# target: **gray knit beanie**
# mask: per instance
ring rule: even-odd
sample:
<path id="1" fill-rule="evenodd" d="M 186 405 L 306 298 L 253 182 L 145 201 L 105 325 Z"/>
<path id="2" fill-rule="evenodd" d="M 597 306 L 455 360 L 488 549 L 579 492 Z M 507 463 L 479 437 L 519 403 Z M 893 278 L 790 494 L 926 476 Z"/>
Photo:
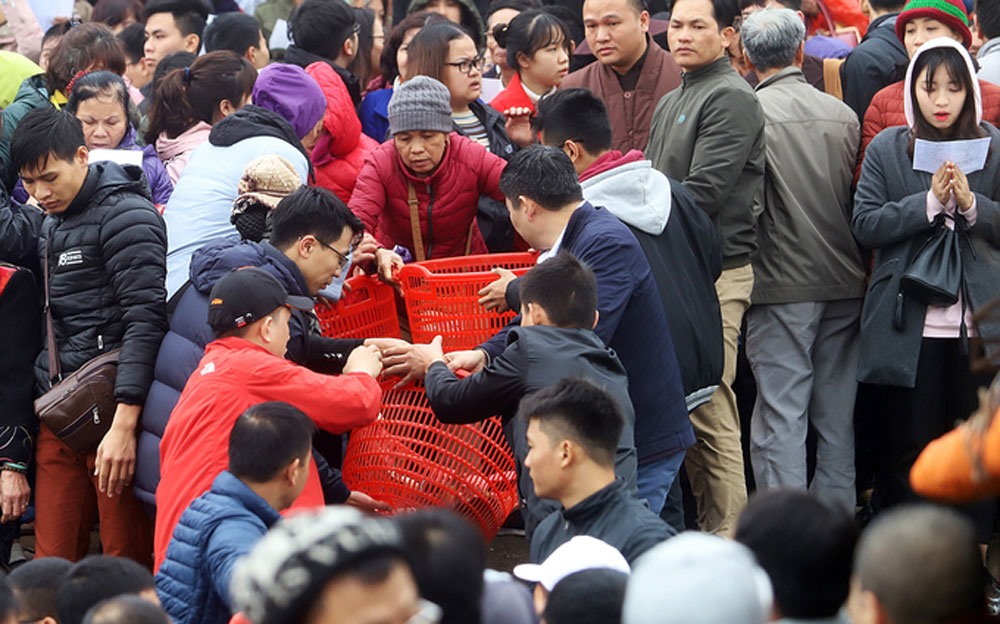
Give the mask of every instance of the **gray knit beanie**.
<path id="1" fill-rule="evenodd" d="M 450 133 L 452 129 L 451 95 L 447 87 L 433 78 L 417 75 L 395 88 L 388 105 L 388 116 L 391 134 L 412 131 L 436 131 Z"/>

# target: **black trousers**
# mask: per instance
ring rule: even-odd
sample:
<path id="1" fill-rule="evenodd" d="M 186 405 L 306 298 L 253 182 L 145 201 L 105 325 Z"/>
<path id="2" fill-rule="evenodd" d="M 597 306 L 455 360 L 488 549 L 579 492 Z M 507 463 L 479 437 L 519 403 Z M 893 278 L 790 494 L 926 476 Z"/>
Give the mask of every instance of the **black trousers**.
<path id="1" fill-rule="evenodd" d="M 977 388 L 990 385 L 990 376 L 970 373 L 968 356 L 961 354 L 959 339 L 924 338 L 922 342 L 915 387 L 873 386 L 878 407 L 877 413 L 873 414 L 875 435 L 875 489 L 873 504 L 877 512 L 899 504 L 923 500 L 909 486 L 909 472 L 918 455 L 927 444 L 954 428 L 958 422 L 967 419 L 978 406 Z M 981 543 L 988 543 L 997 509 L 996 500 L 956 507 L 974 523 Z"/>

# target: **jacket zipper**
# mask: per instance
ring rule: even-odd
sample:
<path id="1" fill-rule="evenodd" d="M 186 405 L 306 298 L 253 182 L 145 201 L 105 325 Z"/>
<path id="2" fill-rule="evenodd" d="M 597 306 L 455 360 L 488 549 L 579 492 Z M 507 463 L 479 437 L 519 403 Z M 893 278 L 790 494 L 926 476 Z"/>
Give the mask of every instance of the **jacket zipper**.
<path id="1" fill-rule="evenodd" d="M 429 260 L 432 256 L 433 238 L 432 216 L 434 201 L 434 194 L 432 186 L 429 182 L 427 185 L 427 190 L 429 199 L 427 211 L 428 239 L 426 247 L 425 258 Z"/>

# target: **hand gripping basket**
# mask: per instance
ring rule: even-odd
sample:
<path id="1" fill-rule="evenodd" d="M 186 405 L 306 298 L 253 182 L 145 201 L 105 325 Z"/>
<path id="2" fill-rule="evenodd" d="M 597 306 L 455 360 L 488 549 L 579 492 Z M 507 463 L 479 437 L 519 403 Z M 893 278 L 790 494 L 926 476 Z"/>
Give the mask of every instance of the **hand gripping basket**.
<path id="1" fill-rule="evenodd" d="M 509 269 L 521 276 L 536 263 L 537 255 L 530 252 L 465 256 L 407 264 L 399 272 L 413 343 L 428 343 L 438 334 L 443 335 L 443 348 L 446 352 L 471 349 L 490 338 L 508 323 L 518 311 L 500 313 L 488 311 L 479 304 L 479 290 L 498 278 L 492 269 L 498 267 Z"/>
<path id="2" fill-rule="evenodd" d="M 323 335 L 332 338 L 353 338 L 357 339 L 383 337 L 400 338 L 400 330 L 393 289 L 373 277 L 365 276 L 357 276 L 347 280 L 340 300 L 334 305 L 319 304 L 315 307 Z"/>
<path id="3" fill-rule="evenodd" d="M 428 507 L 447 507 L 478 525 L 487 540 L 491 540 L 518 503 L 515 460 L 504 438 L 500 421 L 497 417 L 472 425 L 447 425 L 439 422 L 431 409 L 422 385 L 412 385 L 396 391 L 391 382 L 383 384 L 382 411 L 377 421 L 351 432 L 343 466 L 343 478 L 347 485 L 393 506 L 396 511 Z"/>

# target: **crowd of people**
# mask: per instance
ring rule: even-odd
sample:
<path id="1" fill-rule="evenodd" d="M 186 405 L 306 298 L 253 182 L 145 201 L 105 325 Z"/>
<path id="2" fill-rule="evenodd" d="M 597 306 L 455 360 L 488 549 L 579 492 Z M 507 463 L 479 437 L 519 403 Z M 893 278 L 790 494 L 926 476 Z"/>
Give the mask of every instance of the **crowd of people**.
<path id="1" fill-rule="evenodd" d="M 28 0 L 3 0 L 0 13 L 0 499 L 0 619 L 6 622 L 334 624 L 365 623 L 906 623 L 987 622 L 1000 613 L 1000 572 L 991 563 L 1000 488 L 1000 232 L 1000 44 L 1000 0 L 826 0 L 579 0 L 410 0 L 95 0 L 43 24 Z M 378 420 L 385 388 L 419 383 L 441 424 L 474 424 L 498 415 L 515 464 L 519 506 L 506 525 L 527 540 L 528 560 L 508 573 L 489 569 L 483 534 L 448 508 L 401 510 L 356 488 L 342 463 L 352 432 Z M 358 274 L 390 284 L 405 309 L 398 273 L 407 263 L 529 250 L 537 255 L 523 275 L 501 267 L 477 295 L 484 314 L 512 312 L 513 320 L 474 349 L 448 350 L 449 335 L 414 344 L 409 333 L 355 339 L 323 334 L 316 307 L 337 304 Z"/>

